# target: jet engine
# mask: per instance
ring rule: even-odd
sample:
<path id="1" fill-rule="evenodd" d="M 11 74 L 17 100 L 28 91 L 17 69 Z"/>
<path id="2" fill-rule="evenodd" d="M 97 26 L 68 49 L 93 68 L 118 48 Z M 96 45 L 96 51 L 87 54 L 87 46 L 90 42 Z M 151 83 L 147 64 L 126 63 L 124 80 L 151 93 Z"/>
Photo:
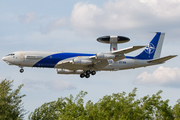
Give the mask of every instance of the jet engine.
<path id="1" fill-rule="evenodd" d="M 97 53 L 96 55 L 96 59 L 114 59 L 116 56 L 114 54 L 108 53 Z"/>
<path id="2" fill-rule="evenodd" d="M 61 69 L 57 69 L 57 74 L 80 74 L 84 72 L 83 70 L 75 70 Z"/>
<path id="3" fill-rule="evenodd" d="M 76 58 L 71 61 L 72 64 L 81 65 L 88 65 L 92 64 L 92 60 L 79 58 Z"/>

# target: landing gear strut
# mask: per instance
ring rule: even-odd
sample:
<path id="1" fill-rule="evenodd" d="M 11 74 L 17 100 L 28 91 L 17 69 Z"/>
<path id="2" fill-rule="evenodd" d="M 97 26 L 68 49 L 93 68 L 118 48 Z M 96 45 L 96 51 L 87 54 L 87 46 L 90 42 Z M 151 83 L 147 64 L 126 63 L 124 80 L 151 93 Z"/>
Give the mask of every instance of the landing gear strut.
<path id="1" fill-rule="evenodd" d="M 80 75 L 81 78 L 85 78 L 83 77 L 89 78 L 91 73 L 91 75 L 94 75 L 96 74 L 96 71 L 91 71 L 89 70 L 81 74 Z"/>

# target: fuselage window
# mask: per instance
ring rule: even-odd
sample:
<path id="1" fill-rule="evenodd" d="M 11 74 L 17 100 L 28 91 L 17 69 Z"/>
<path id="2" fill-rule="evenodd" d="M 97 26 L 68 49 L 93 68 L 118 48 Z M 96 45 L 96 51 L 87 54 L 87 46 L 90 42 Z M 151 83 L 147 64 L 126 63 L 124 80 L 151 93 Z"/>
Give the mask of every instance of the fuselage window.
<path id="1" fill-rule="evenodd" d="M 15 55 L 13 52 L 12 54 L 8 54 L 7 56 L 11 56 Z"/>

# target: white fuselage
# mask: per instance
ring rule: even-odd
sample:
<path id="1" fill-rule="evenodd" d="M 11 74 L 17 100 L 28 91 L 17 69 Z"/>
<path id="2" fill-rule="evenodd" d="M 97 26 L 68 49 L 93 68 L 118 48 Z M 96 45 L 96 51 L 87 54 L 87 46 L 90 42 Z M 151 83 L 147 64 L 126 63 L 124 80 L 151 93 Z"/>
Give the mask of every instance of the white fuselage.
<path id="1" fill-rule="evenodd" d="M 58 67 L 57 64 L 58 63 L 62 61 L 70 61 L 79 56 L 92 56 L 95 54 L 91 54 L 73 53 L 59 53 L 47 52 L 29 51 L 21 51 L 17 52 L 14 52 L 2 58 L 2 59 L 10 65 L 15 65 L 21 67 L 38 67 L 42 68 L 42 67 L 46 68 L 51 68 L 75 70 L 88 70 L 82 65 L 68 65 L 65 67 Z M 133 69 L 135 68 L 149 66 L 154 64 L 147 63 L 147 60 L 142 60 L 130 58 L 126 57 L 126 58 L 116 62 L 115 63 L 112 59 L 108 60 L 109 65 L 108 65 L 104 68 L 101 70 L 110 71 L 114 71 L 128 69 Z"/>

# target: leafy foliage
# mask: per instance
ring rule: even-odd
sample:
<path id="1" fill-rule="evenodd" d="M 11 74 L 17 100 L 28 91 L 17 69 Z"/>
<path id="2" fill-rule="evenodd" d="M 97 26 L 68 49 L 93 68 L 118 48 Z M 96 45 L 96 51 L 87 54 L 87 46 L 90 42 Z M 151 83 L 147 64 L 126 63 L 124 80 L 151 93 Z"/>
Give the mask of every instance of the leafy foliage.
<path id="1" fill-rule="evenodd" d="M 178 101 L 177 99 L 177 103 L 178 104 L 174 105 L 174 113 L 176 120 L 180 120 L 180 98 Z"/>
<path id="2" fill-rule="evenodd" d="M 133 91 L 126 96 L 126 93 L 124 92 L 105 96 L 96 103 L 95 104 L 89 100 L 84 107 L 84 103 L 83 98 L 88 93 L 86 92 L 80 91 L 78 95 L 74 98 L 71 94 L 70 97 L 60 98 L 56 101 L 51 102 L 47 103 L 44 104 L 29 115 L 29 120 L 47 120 L 51 119 L 56 120 L 64 120 L 75 119 L 79 120 L 83 119 L 90 120 L 156 120 L 168 120 L 179 119 L 180 117 L 180 100 L 177 102 L 179 103 L 174 106 L 174 109 L 170 108 L 172 107 L 168 105 L 169 100 L 165 100 L 165 101 L 162 100 L 160 95 L 162 92 L 161 90 L 151 96 L 151 97 L 147 95 L 142 98 L 138 99 L 134 99 L 136 98 L 136 93 L 137 89 L 136 87 Z"/>
<path id="3" fill-rule="evenodd" d="M 13 91 L 11 90 L 13 81 L 11 81 L 4 79 L 6 80 L 2 80 L 0 84 L 0 120 L 19 120 L 23 119 L 24 115 L 26 114 L 24 108 L 23 110 L 22 101 L 22 97 L 26 96 L 24 95 L 20 95 L 20 91 L 23 85 L 18 86 L 18 89 L 17 89 Z"/>

